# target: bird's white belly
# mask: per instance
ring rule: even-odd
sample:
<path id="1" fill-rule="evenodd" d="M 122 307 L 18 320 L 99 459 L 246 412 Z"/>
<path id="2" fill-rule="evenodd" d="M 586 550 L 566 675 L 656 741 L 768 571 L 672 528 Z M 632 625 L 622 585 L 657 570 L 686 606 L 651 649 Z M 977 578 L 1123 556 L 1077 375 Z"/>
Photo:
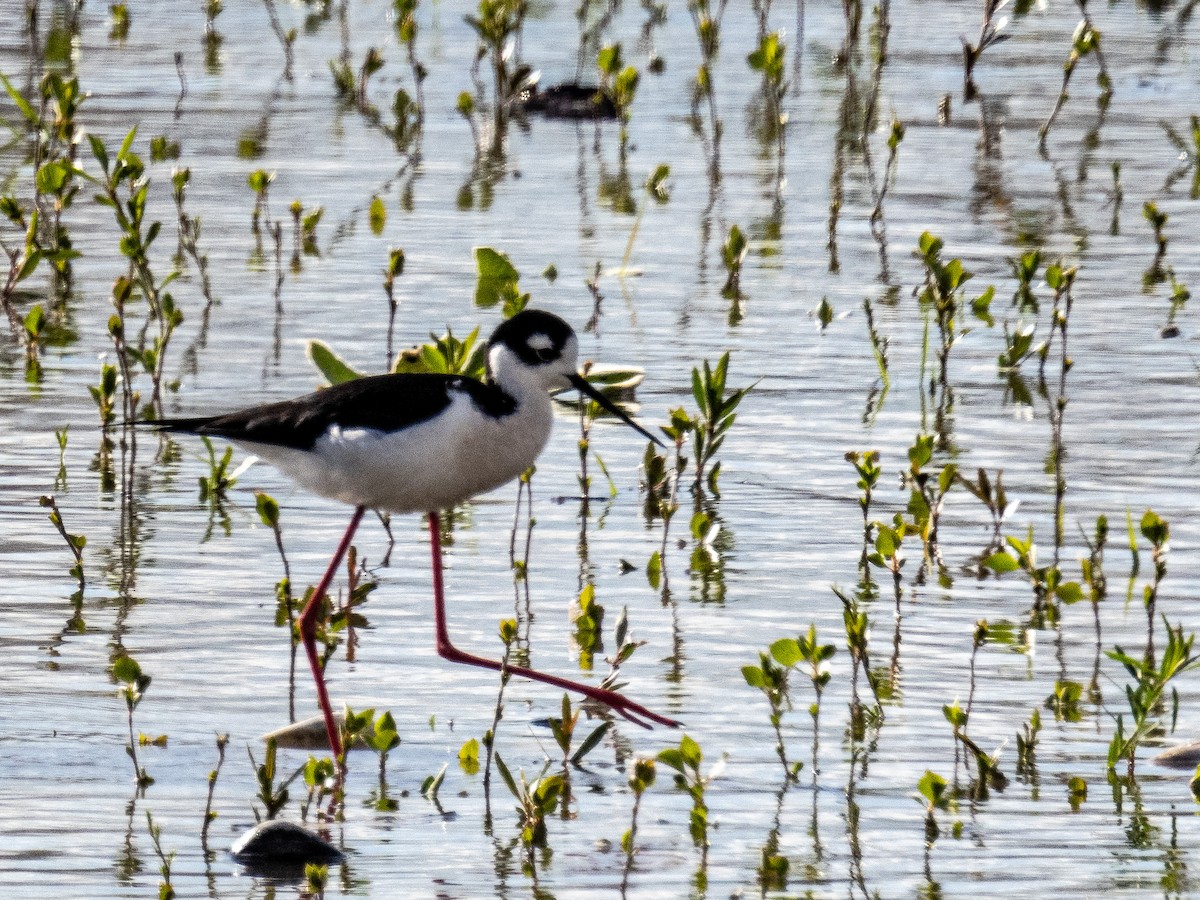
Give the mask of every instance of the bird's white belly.
<path id="1" fill-rule="evenodd" d="M 533 463 L 548 440 L 552 417 L 549 398 L 543 393 L 536 403 L 526 399 L 512 415 L 496 418 L 482 414 L 466 397 L 457 397 L 442 413 L 432 419 L 392 433 L 366 428 L 330 429 L 309 451 L 250 444 L 245 445 L 312 492 L 344 502 L 399 513 L 436 510 L 455 505 L 514 479 Z"/>

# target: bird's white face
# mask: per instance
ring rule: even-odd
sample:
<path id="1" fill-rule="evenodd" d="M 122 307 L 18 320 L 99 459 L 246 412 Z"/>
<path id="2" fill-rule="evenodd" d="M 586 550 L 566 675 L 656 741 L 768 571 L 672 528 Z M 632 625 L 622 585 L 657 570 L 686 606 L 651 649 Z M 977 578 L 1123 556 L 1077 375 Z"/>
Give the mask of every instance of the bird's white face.
<path id="1" fill-rule="evenodd" d="M 545 390 L 571 387 L 570 377 L 577 373 L 578 355 L 578 340 L 568 326 L 556 317 L 541 313 L 527 312 L 515 317 L 494 335 L 488 356 L 489 370 L 493 378 L 507 389 L 515 388 L 519 383 Z"/>

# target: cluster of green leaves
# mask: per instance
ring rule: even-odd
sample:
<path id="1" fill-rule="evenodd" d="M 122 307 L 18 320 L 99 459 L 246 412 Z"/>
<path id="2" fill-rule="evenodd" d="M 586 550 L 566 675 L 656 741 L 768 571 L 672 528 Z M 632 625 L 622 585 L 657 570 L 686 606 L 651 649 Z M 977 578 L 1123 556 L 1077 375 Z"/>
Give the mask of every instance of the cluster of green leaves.
<path id="1" fill-rule="evenodd" d="M 698 743 L 685 733 L 677 748 L 668 748 L 658 752 L 657 761 L 675 772 L 673 778 L 675 787 L 689 795 L 693 803 L 689 818 L 689 831 L 695 846 L 703 849 L 708 847 L 708 809 L 705 796 L 707 787 L 721 770 L 715 765 L 706 777 L 701 771 L 703 753 Z"/>
<path id="2" fill-rule="evenodd" d="M 637 824 L 642 796 L 656 781 L 656 771 L 655 760 L 640 758 L 634 760 L 628 782 L 634 798 L 630 827 L 621 835 L 621 846 L 626 855 L 622 884 L 622 893 L 627 887 L 628 879 L 633 867 L 633 863 L 636 852 Z"/>
<path id="3" fill-rule="evenodd" d="M 721 293 L 726 299 L 735 300 L 743 296 L 740 285 L 742 267 L 749 248 L 748 242 L 742 230 L 735 224 L 731 226 L 728 236 L 722 246 L 722 262 L 727 272 L 727 277 Z"/>
<path id="4" fill-rule="evenodd" d="M 572 708 L 569 695 L 564 693 L 562 701 L 561 717 L 552 717 L 548 720 L 554 739 L 562 754 L 564 769 L 568 764 L 578 767 L 584 758 L 597 747 L 611 728 L 612 723 L 608 721 L 603 722 L 589 733 L 572 752 L 572 748 L 582 709 Z"/>
<path id="5" fill-rule="evenodd" d="M 520 61 L 513 49 L 519 43 L 518 39 L 529 8 L 528 0 L 479 0 L 478 14 L 463 17 L 476 34 L 477 40 L 476 60 L 481 61 L 486 57 L 490 60 L 493 78 L 493 90 L 491 143 L 489 149 L 479 145 L 480 132 L 473 120 L 475 101 L 467 91 L 459 95 L 458 110 L 472 123 L 477 155 L 486 149 L 495 154 L 503 153 L 504 131 L 511 106 L 521 98 L 537 77 L 529 65 Z"/>
<path id="6" fill-rule="evenodd" d="M 827 664 L 837 650 L 833 644 L 819 644 L 814 625 L 810 625 L 808 632 L 796 638 L 782 638 L 772 643 L 768 653 L 759 652 L 759 666 L 748 665 L 742 667 L 742 674 L 747 684 L 762 691 L 770 707 L 770 720 L 777 739 L 776 752 L 789 780 L 795 780 L 802 766 L 801 762 L 789 763 L 786 755 L 781 725 L 783 713 L 793 707 L 788 687 L 789 675 L 802 663 L 808 663 L 808 676 L 812 683 L 816 697 L 809 709 L 815 731 L 818 727 L 821 699 L 823 692 L 831 677 Z"/>
<path id="7" fill-rule="evenodd" d="M 936 812 L 952 812 L 956 807 L 956 802 L 946 780 L 941 776 L 928 769 L 918 782 L 918 802 L 923 803 L 926 811 L 925 826 L 925 838 L 927 847 L 931 846 L 941 834 L 936 817 Z"/>
<path id="8" fill-rule="evenodd" d="M 140 364 L 152 380 L 152 393 L 148 415 L 157 415 L 160 410 L 166 352 L 172 335 L 183 321 L 183 314 L 166 288 L 181 273 L 175 268 L 160 280 L 151 268 L 150 249 L 161 230 L 161 221 L 145 223 L 150 184 L 141 159 L 131 150 L 137 131 L 136 127 L 128 132 L 115 158 L 111 158 L 102 140 L 94 135 L 88 135 L 92 152 L 102 171 L 104 178 L 96 179 L 85 175 L 100 188 L 95 200 L 111 209 L 121 234 L 119 245 L 122 253 L 130 260 L 131 275 L 117 278 L 113 291 L 113 301 L 117 312 L 109 319 L 109 331 L 119 357 L 126 357 Z M 130 343 L 126 338 L 126 307 L 137 289 L 147 305 L 148 318 L 156 327 L 156 332 L 146 344 L 147 328 L 140 328 L 138 342 Z M 127 419 L 135 418 L 134 399 L 126 399 Z"/>
<path id="9" fill-rule="evenodd" d="M 1038 566 L 1037 551 L 1031 525 L 1024 539 L 1009 535 L 1004 537 L 1009 549 L 997 551 L 983 560 L 983 565 L 998 574 L 1021 570 L 1029 578 L 1034 595 L 1034 614 L 1045 612 L 1055 613 L 1055 601 L 1072 604 L 1084 598 L 1083 590 L 1078 582 L 1065 580 L 1059 565 Z"/>
<path id="10" fill-rule="evenodd" d="M 917 534 L 922 539 L 924 550 L 924 567 L 938 561 L 938 527 L 946 496 L 957 479 L 958 468 L 955 463 L 945 463 L 936 474 L 925 470 L 933 461 L 935 436 L 927 434 L 918 434 L 907 453 L 910 465 L 908 472 L 904 474 L 904 480 L 910 491 L 909 499 L 906 510 L 911 520 L 905 527 L 905 532 Z M 943 583 L 948 576 L 939 564 L 939 573 Z"/>
<path id="11" fill-rule="evenodd" d="M 730 355 L 727 350 L 713 367 L 706 359 L 701 366 L 692 370 L 692 388 L 698 411 L 694 417 L 679 416 L 673 410 L 672 421 L 676 434 L 664 430 L 671 438 L 678 440 L 678 427 L 687 421 L 693 437 L 694 491 L 699 491 L 706 483 L 710 492 L 719 497 L 718 481 L 721 463 L 713 461 L 736 419 L 736 409 L 755 385 L 729 391 L 726 386 Z"/>
<path id="12" fill-rule="evenodd" d="M 595 651 L 602 648 L 602 634 L 601 630 L 605 608 L 595 600 L 595 584 L 589 583 L 584 586 L 579 595 L 576 606 L 571 610 L 571 620 L 574 626 L 574 639 L 579 648 L 579 664 L 583 671 L 591 671 Z"/>
<path id="13" fill-rule="evenodd" d="M 952 728 L 955 739 L 962 744 L 969 756 L 975 760 L 977 769 L 977 777 L 973 783 L 971 792 L 974 799 L 982 800 L 987 798 L 989 788 L 1001 791 L 1007 786 L 1008 780 L 998 766 L 999 753 L 989 754 L 980 747 L 968 734 L 967 729 L 969 713 L 956 702 L 943 706 L 943 715 Z"/>
<path id="14" fill-rule="evenodd" d="M 768 139 L 774 139 L 782 146 L 783 130 L 787 117 L 783 109 L 783 102 L 788 86 L 784 78 L 786 63 L 786 47 L 779 32 L 761 34 L 758 47 L 748 55 L 747 61 L 751 69 L 761 74 L 763 94 L 766 102 L 766 115 L 763 132 Z"/>
<path id="15" fill-rule="evenodd" d="M 227 491 L 236 484 L 236 477 L 229 469 L 233 454 L 233 446 L 228 446 L 218 459 L 212 440 L 206 436 L 201 436 L 208 455 L 208 474 L 198 477 L 200 502 L 218 503 L 226 498 Z"/>
<path id="16" fill-rule="evenodd" d="M 942 256 L 944 241 L 929 232 L 923 232 L 919 239 L 916 256 L 925 269 L 925 281 L 918 295 L 921 304 L 932 312 L 939 331 L 939 368 L 938 383 L 944 386 L 948 384 L 948 359 L 951 348 L 966 331 L 962 322 L 965 299 L 964 286 L 973 276 L 956 257 L 945 261 Z M 984 322 L 988 321 L 988 309 L 994 294 L 994 288 L 990 287 L 971 301 L 973 313 Z"/>
<path id="17" fill-rule="evenodd" d="M 497 768 L 503 781 L 517 801 L 516 809 L 521 842 L 526 848 L 545 847 L 547 839 L 546 817 L 555 810 L 566 787 L 566 777 L 561 773 L 547 775 L 549 762 L 542 770 L 538 777 L 531 782 L 527 780 L 523 771 L 519 773 L 519 781 L 513 775 L 498 753 L 495 758 Z"/>
<path id="18" fill-rule="evenodd" d="M 507 255 L 489 247 L 478 247 L 473 250 L 477 269 L 477 281 L 474 296 L 475 306 L 482 308 L 491 308 L 501 304 L 503 318 L 509 318 L 525 308 L 530 300 L 530 294 L 521 292 L 519 286 L 519 273 Z"/>
<path id="19" fill-rule="evenodd" d="M 273 738 L 269 738 L 266 743 L 264 761 L 261 765 L 257 763 L 251 749 L 247 746 L 247 751 L 251 765 L 254 770 L 258 789 L 257 798 L 263 803 L 265 817 L 268 821 L 274 819 L 287 803 L 290 797 L 288 785 L 298 775 L 300 770 L 277 786 L 275 782 L 277 775 L 277 741 Z M 260 816 L 256 807 L 253 811 L 257 821 Z"/>
<path id="20" fill-rule="evenodd" d="M 1129 710 L 1130 731 L 1126 731 L 1124 714 L 1116 714 L 1116 732 L 1109 745 L 1108 767 L 1111 772 L 1122 759 L 1126 762 L 1128 777 L 1134 777 L 1137 750 L 1146 738 L 1161 729 L 1160 717 L 1164 695 L 1172 680 L 1184 672 L 1200 667 L 1200 656 L 1193 653 L 1194 634 L 1184 635 L 1182 624 L 1172 628 L 1164 615 L 1163 623 L 1167 636 L 1167 643 L 1157 664 L 1151 654 L 1139 659 L 1125 652 L 1119 645 L 1107 653 L 1110 658 L 1120 663 L 1135 681 L 1125 689 Z M 1172 685 L 1170 729 L 1174 731 L 1179 709 L 1179 693 Z"/>
<path id="21" fill-rule="evenodd" d="M 627 141 L 627 126 L 630 119 L 632 106 L 640 80 L 639 72 L 631 65 L 625 65 L 620 43 L 603 47 L 598 54 L 597 63 L 601 80 L 601 90 L 612 104 L 621 122 L 621 145 L 623 158 Z"/>

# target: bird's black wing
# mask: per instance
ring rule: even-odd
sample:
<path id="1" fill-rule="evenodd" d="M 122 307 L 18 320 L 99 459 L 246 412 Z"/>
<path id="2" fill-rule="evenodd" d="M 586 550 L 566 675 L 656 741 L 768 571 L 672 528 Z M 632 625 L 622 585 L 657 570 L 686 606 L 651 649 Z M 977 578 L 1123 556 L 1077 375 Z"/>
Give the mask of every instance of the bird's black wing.
<path id="1" fill-rule="evenodd" d="M 339 384 L 296 399 L 258 406 L 227 414 L 205 417 L 163 419 L 149 423 L 168 431 L 189 433 L 308 450 L 331 426 L 369 428 L 385 432 L 396 432 L 433 418 L 449 407 L 455 393 L 466 393 L 482 411 L 491 415 L 502 415 L 511 401 L 496 387 L 463 377 L 437 374 L 389 374 L 361 378 Z"/>

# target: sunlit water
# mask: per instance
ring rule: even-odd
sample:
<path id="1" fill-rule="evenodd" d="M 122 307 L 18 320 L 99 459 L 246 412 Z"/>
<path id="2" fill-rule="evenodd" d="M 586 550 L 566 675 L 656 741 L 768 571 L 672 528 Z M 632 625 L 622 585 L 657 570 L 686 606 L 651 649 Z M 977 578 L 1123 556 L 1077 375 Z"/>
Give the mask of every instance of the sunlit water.
<path id="1" fill-rule="evenodd" d="M 1027 632 L 1022 652 L 991 642 L 978 651 L 970 733 L 1011 779 L 1006 791 L 938 815 L 943 831 L 927 858 L 917 783 L 927 769 L 967 784 L 942 705 L 968 701 L 972 631 L 976 620 L 1026 622 L 1032 591 L 1019 573 L 979 580 L 970 573 L 991 532 L 986 509 L 959 487 L 947 499 L 940 542 L 953 586 L 913 585 L 920 550 L 909 537 L 896 696 L 863 746 L 850 801 L 849 664 L 838 597 L 858 583 L 862 526 L 848 450 L 880 449 L 884 469 L 872 516 L 888 521 L 908 500 L 897 481 L 916 433 L 935 429 L 934 408 L 921 406 L 918 235 L 933 230 L 976 276 L 970 296 L 995 283 L 995 329 L 977 322 L 951 352 L 949 442 L 963 471 L 1003 469 L 1008 496 L 1022 502 L 1005 533 L 1035 532 L 1042 566 L 1053 559 L 1053 484 L 1046 400 L 1015 404 L 995 370 L 1014 285 L 1007 260 L 1033 245 L 1081 267 L 1070 324 L 1063 571 L 1073 580 L 1098 513 L 1112 523 L 1102 649 L 1143 647 L 1149 551 L 1129 591 L 1125 516 L 1152 508 L 1171 523 L 1171 551 L 1159 611 L 1194 630 L 1197 560 L 1194 312 L 1184 306 L 1179 339 L 1163 340 L 1168 288 L 1141 289 L 1155 246 L 1140 206 L 1149 199 L 1170 215 L 1166 266 L 1197 288 L 1197 203 L 1186 198 L 1192 174 L 1163 186 L 1180 162 L 1159 121 L 1186 135 L 1197 92 L 1196 32 L 1176 8 L 1095 7 L 1115 94 L 1100 120 L 1093 58 L 1082 59 L 1044 157 L 1036 135 L 1056 96 L 1077 10 L 1063 3 L 1010 24 L 1011 41 L 987 49 L 975 73 L 981 97 L 962 104 L 960 34 L 977 35 L 979 5 L 896 2 L 870 154 L 880 179 L 891 112 L 908 127 L 884 210 L 886 273 L 867 221 L 874 203 L 857 138 L 836 149 L 846 92 L 871 90 L 870 11 L 850 80 L 833 61 L 845 33 L 839 9 L 809 5 L 798 47 L 796 7 L 777 3 L 770 20 L 789 46 L 785 173 L 747 125 L 761 108 L 760 79 L 744 62 L 755 42 L 754 17 L 730 5 L 715 86 L 725 132 L 716 187 L 687 118 L 698 45 L 682 4 L 651 35 L 666 74 L 643 74 L 630 125 L 632 190 L 661 162 L 671 165 L 670 202 L 647 207 L 629 262 L 642 276 L 616 277 L 634 219 L 600 198 L 599 183 L 617 172 L 617 127 L 538 120 L 509 132 L 507 167 L 482 209 L 468 126 L 453 107 L 468 78 L 475 39 L 455 4 L 422 4 L 418 53 L 430 70 L 423 155 L 411 183 L 388 139 L 335 97 L 328 66 L 347 37 L 355 69 L 372 45 L 389 60 L 370 90 L 385 116 L 393 89 L 411 84 L 383 2 L 363 2 L 307 31 L 303 6 L 280 6 L 284 27 L 300 27 L 292 82 L 261 4 L 228 4 L 218 67 L 205 69 L 199 3 L 135 5 L 128 39 L 110 40 L 106 7 L 89 3 L 72 61 L 88 98 L 80 121 L 114 148 L 134 124 L 142 157 L 153 134 L 179 140 L 219 302 L 202 343 L 195 268 L 172 287 L 188 318 L 169 349 L 170 411 L 195 413 L 301 394 L 320 382 L 303 349 L 319 337 L 364 371 L 384 366 L 387 305 L 380 284 L 389 246 L 405 248 L 396 344 L 498 322 L 498 312 L 473 308 L 475 245 L 509 254 L 534 302 L 583 325 L 594 307 L 584 282 L 601 263 L 602 316 L 582 345 L 587 358 L 645 367 L 640 418 L 653 424 L 690 399 L 690 367 L 732 349 L 730 386 L 755 384 L 721 453 L 721 583 L 688 574 L 690 498 L 672 524 L 667 604 L 641 574 L 662 533 L 644 522 L 637 483 L 642 441 L 605 422 L 592 435 L 618 490 L 579 518 L 575 421 L 565 412 L 537 470 L 529 587 L 531 662 L 559 674 L 578 670 L 567 613 L 585 578 L 594 579 L 607 639 L 622 606 L 642 646 L 621 671 L 631 697 L 683 720 L 710 765 L 729 757 L 708 791 L 711 827 L 704 890 L 684 797 L 664 769 L 641 805 L 632 896 L 757 893 L 764 844 L 789 860 L 786 894 L 902 896 L 925 890 L 1005 896 L 1189 891 L 1198 828 L 1186 775 L 1156 768 L 1142 750 L 1136 787 L 1115 804 L 1105 761 L 1127 674 L 1101 657 L 1097 701 L 1085 694 L 1076 723 L 1044 710 L 1035 778 L 1014 776 L 1014 735 L 1061 680 L 1091 683 L 1097 653 L 1089 605 L 1065 608 L 1061 628 Z M 300 492 L 263 464 L 244 473 L 218 516 L 195 498 L 207 464 L 193 440 L 175 462 L 155 462 L 156 438 L 137 441 L 134 560 L 121 562 L 120 491 L 102 491 L 92 464 L 100 440 L 90 386 L 106 353 L 111 281 L 126 271 L 111 215 L 83 190 L 65 219 L 81 257 L 69 314 L 79 339 L 44 353 L 42 382 L 26 384 L 22 348 L 6 337 L 0 377 L 3 595 L 0 730 L 0 882 L 29 896 L 152 897 L 160 878 L 144 814 L 154 814 L 180 896 L 294 896 L 299 881 L 266 882 L 241 871 L 223 850 L 253 822 L 256 786 L 245 748 L 287 719 L 287 633 L 273 625 L 279 556 L 253 508 L 255 488 L 277 497 L 296 586 L 314 583 L 350 512 Z M 349 858 L 330 872 L 329 893 L 360 896 L 611 895 L 621 882 L 632 799 L 625 764 L 679 742 L 679 735 L 621 724 L 572 776 L 569 814 L 549 821 L 549 853 L 536 851 L 536 879 L 524 873 L 512 799 L 495 782 L 489 833 L 481 778 L 458 769 L 458 747 L 491 727 L 497 677 L 441 662 L 433 652 L 427 538 L 417 517 L 396 519 L 390 568 L 385 532 L 369 518 L 356 543 L 379 579 L 353 664 L 338 652 L 328 669 L 336 703 L 392 709 L 404 741 L 387 762 L 394 814 L 372 810 L 376 761 L 353 755 L 345 817 L 327 830 Z M 497 620 L 517 614 L 508 558 L 516 488 L 508 486 L 462 510 L 447 557 L 452 631 L 461 646 L 498 654 Z M 794 711 L 783 718 L 788 754 L 806 766 L 787 792 L 764 699 L 739 671 L 777 638 L 803 632 L 839 646 L 823 702 L 815 772 L 807 678 L 793 676 Z M 316 256 L 285 275 L 277 311 L 272 247 L 255 263 L 248 172 L 273 170 L 269 215 L 284 220 L 285 271 L 292 238 L 287 203 L 324 206 Z M 556 690 L 512 681 L 496 746 L 510 767 L 533 778 L 558 752 L 543 721 L 560 709 Z M 579 34 L 572 4 L 535 6 L 520 48 L 546 85 L 575 77 Z M 170 743 L 139 752 L 155 783 L 135 802 L 123 704 L 108 672 L 120 645 L 153 677 L 135 726 Z M 54 492 L 70 531 L 87 535 L 82 633 L 73 628 L 68 552 L 36 498 Z M 719 246 L 734 223 L 749 233 L 744 320 L 731 326 Z M 0 70 L 28 91 L 31 59 L 19 4 L 6 3 Z M 175 243 L 169 163 L 150 164 L 152 216 L 164 222 L 153 266 L 165 275 Z M 880 572 L 881 598 L 870 605 L 872 666 L 887 669 L 894 651 L 891 587 Z M 644 69 L 643 10 L 628 2 L 602 37 Z M 230 736 L 206 858 L 198 836 L 218 732 Z M 883 400 L 862 309 L 866 296 L 890 345 L 891 388 Z M 3 150 L 4 192 L 29 197 L 31 172 L 20 140 Z M 1196 679 L 1180 678 L 1180 735 L 1195 737 Z M 420 783 L 448 762 L 440 809 L 420 796 Z M 257 128 L 264 141 L 261 159 L 237 158 L 238 136 Z M 1122 163 L 1119 233 L 1111 235 L 1112 161 Z M 372 234 L 366 211 L 375 194 L 388 208 L 383 234 Z M 1089 784 L 1088 800 L 1072 811 L 1066 782 L 1077 775 Z M 182 51 L 188 89 L 178 115 L 174 51 Z M 70 425 L 62 485 L 53 430 Z M 301 661 L 298 713 L 315 709 Z M 835 267 L 830 248 L 831 198 L 839 190 Z M 1040 286 L 1039 336 L 1047 330 L 1050 289 Z M 814 312 L 825 297 L 836 315 L 822 333 Z M 307 757 L 289 750 L 279 767 L 288 774 Z M 299 818 L 300 781 L 283 816 Z M 475 208 L 455 202 L 468 184 Z"/>

